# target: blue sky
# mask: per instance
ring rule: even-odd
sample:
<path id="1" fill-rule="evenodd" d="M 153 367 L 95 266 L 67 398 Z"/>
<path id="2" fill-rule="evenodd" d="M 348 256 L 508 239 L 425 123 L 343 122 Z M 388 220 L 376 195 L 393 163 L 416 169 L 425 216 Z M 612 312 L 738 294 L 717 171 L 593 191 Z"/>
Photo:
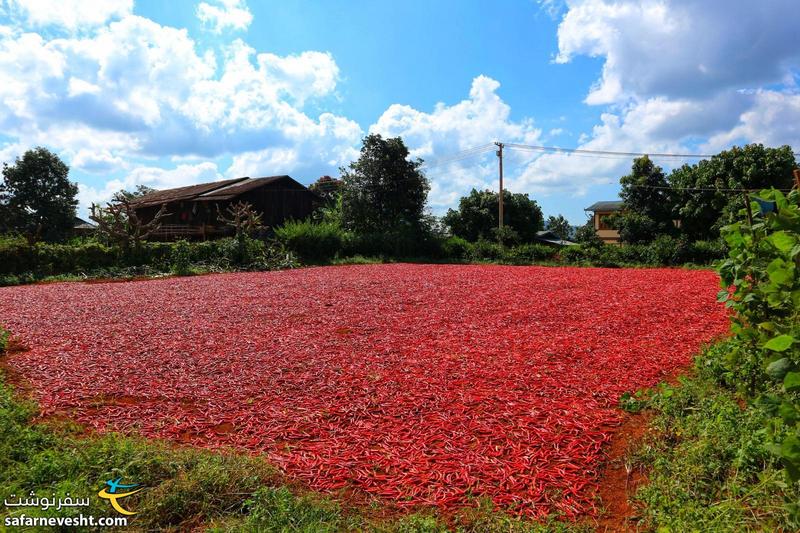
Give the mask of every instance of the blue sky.
<path id="1" fill-rule="evenodd" d="M 82 210 L 124 186 L 170 187 L 240 175 L 290 174 L 306 184 L 355 158 L 361 137 L 369 132 L 403 136 L 414 155 L 432 161 L 497 140 L 515 143 L 619 151 L 712 153 L 746 141 L 800 148 L 800 40 L 797 36 L 800 16 L 795 0 L 772 0 L 756 4 L 743 0 L 566 0 L 436 1 L 246 2 L 241 0 L 159 1 L 0 0 L 0 160 L 8 161 L 38 143 L 57 151 L 71 165 L 71 177 L 80 183 Z M 507 160 L 507 189 L 532 194 L 547 215 L 563 213 L 575 224 L 584 222 L 583 208 L 597 200 L 614 198 L 630 160 L 510 151 Z M 439 215 L 472 188 L 496 187 L 496 160 L 489 149 L 478 156 L 430 167 L 432 211 Z M 658 161 L 668 168 L 676 161 Z"/>

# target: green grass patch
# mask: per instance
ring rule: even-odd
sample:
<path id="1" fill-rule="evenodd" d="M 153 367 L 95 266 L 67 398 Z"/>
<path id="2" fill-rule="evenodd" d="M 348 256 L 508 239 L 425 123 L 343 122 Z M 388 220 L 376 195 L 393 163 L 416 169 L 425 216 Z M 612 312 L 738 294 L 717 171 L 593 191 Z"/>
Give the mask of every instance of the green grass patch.
<path id="1" fill-rule="evenodd" d="M 682 378 L 676 386 L 663 385 L 644 395 L 626 396 L 622 401 L 629 410 L 649 409 L 653 411 L 652 429 L 632 458 L 633 464 L 648 473 L 649 482 L 638 490 L 635 498 L 640 510 L 643 526 L 660 531 L 790 531 L 800 528 L 789 503 L 800 501 L 800 487 L 787 481 L 776 460 L 766 449 L 765 434 L 766 414 L 756 406 L 748 406 L 736 393 L 720 387 L 715 376 L 715 360 L 727 350 L 725 342 L 710 347 L 697 361 L 697 376 Z"/>

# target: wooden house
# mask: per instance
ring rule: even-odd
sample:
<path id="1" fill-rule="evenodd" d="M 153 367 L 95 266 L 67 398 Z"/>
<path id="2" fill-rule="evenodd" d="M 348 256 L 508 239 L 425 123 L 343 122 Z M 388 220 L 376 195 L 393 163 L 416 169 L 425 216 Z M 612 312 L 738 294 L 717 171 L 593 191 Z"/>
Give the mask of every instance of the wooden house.
<path id="1" fill-rule="evenodd" d="M 156 191 L 136 199 L 132 203 L 138 217 L 145 223 L 151 220 L 164 204 L 168 215 L 162 219 L 160 228 L 151 238 L 166 240 L 185 238 L 205 239 L 230 235 L 231 229 L 219 221 L 219 211 L 227 216 L 226 210 L 230 205 L 245 201 L 252 205 L 254 210 L 262 214 L 262 224 L 267 227 L 279 226 L 288 219 L 300 220 L 309 216 L 317 203 L 317 195 L 288 175 L 254 178 L 244 177 L 171 189 Z"/>

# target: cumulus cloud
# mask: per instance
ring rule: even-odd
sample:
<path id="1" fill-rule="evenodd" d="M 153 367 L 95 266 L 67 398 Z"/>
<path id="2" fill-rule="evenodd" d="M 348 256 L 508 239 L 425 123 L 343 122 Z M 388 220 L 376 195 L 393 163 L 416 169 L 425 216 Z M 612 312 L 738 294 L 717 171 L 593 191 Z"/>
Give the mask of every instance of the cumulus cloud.
<path id="1" fill-rule="evenodd" d="M 575 54 L 605 58 L 602 76 L 588 94 L 587 104 L 611 104 L 629 96 L 706 97 L 725 89 L 752 88 L 782 80 L 790 67 L 800 61 L 800 49 L 797 45 L 797 28 L 800 23 L 800 11 L 795 0 L 773 0 L 769 2 L 753 2 L 748 0 L 593 0 L 570 0 L 568 10 L 558 28 L 559 49 L 556 62 L 568 62 Z"/>
<path id="2" fill-rule="evenodd" d="M 7 16 L 21 19 L 29 26 L 35 27 L 58 26 L 71 31 L 99 26 L 111 19 L 120 18 L 131 13 L 133 8 L 133 0 L 105 0 L 101 2 L 92 2 L 84 0 L 5 0 Z M 4 4 L 0 3 L 0 15 Z"/>
<path id="3" fill-rule="evenodd" d="M 582 149 L 643 152 L 715 152 L 737 143 L 760 142 L 773 146 L 789 144 L 799 148 L 798 109 L 800 98 L 794 78 L 800 63 L 796 34 L 800 16 L 795 0 L 779 0 L 755 3 L 745 0 L 567 0 L 567 10 L 558 28 L 557 63 L 566 63 L 578 55 L 604 58 L 601 76 L 588 90 L 585 103 L 606 106 L 598 124 L 578 141 Z M 547 153 L 533 160 L 512 183 L 528 190 L 572 190 L 582 194 L 593 184 L 614 182 L 630 167 L 630 160 Z M 776 90 L 763 89 L 769 85 L 783 87 Z"/>
<path id="4" fill-rule="evenodd" d="M 301 168 L 329 174 L 350 155 L 362 132 L 358 123 L 327 112 L 315 117 L 303 111 L 307 101 L 334 97 L 340 73 L 333 57 L 327 52 L 309 51 L 285 56 L 258 52 L 239 38 L 214 50 L 201 50 L 186 30 L 165 26 L 140 16 L 128 15 L 86 32 L 54 38 L 16 26 L 0 33 L 0 129 L 9 140 L 0 149 L 4 154 L 13 146 L 46 145 L 58 151 L 76 169 L 95 174 L 123 170 L 130 161 L 145 158 L 195 158 L 213 160 L 226 155 L 233 156 L 232 172 L 247 170 L 253 174 L 291 173 Z M 200 179 L 212 174 L 187 174 L 184 166 L 180 175 Z"/>
<path id="5" fill-rule="evenodd" d="M 122 179 L 114 179 L 106 182 L 102 188 L 96 188 L 79 183 L 79 192 L 78 196 L 80 204 L 85 207 L 95 203 L 101 203 L 109 200 L 113 194 L 123 189 L 132 190 L 139 185 L 143 185 L 157 189 L 164 189 L 191 185 L 196 183 L 216 181 L 223 178 L 214 162 L 204 162 L 196 164 L 183 164 L 171 169 L 143 166 L 135 168 Z"/>
<path id="6" fill-rule="evenodd" d="M 250 24 L 253 18 L 251 13 L 243 0 L 216 0 L 214 3 L 202 2 L 198 5 L 196 13 L 199 20 L 211 28 L 214 32 L 219 33 L 226 29 L 239 30 L 245 30 Z"/>
<path id="7" fill-rule="evenodd" d="M 539 141 L 541 132 L 530 119 L 515 121 L 511 119 L 511 108 L 497 93 L 501 83 L 482 74 L 473 80 L 467 99 L 449 106 L 444 103 L 437 104 L 431 112 L 420 111 L 408 105 L 395 104 L 389 107 L 369 129 L 373 132 L 392 137 L 401 136 L 410 148 L 411 155 L 435 162 L 438 158 L 445 158 L 456 152 L 483 145 L 495 140 L 530 144 Z M 446 165 L 440 165 L 428 170 L 431 181 L 430 201 L 435 210 L 451 205 L 472 187 L 483 188 L 492 186 L 496 172 L 496 163 L 485 158 L 461 161 Z"/>

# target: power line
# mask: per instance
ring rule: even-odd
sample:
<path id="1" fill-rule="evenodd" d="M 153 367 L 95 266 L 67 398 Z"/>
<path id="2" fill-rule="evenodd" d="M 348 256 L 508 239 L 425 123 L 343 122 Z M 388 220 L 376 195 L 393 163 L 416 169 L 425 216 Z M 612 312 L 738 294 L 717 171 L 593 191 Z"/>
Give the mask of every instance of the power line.
<path id="1" fill-rule="evenodd" d="M 655 186 L 639 184 L 630 184 L 626 186 L 628 187 L 654 189 L 668 190 L 680 192 L 685 191 L 712 192 L 732 192 L 747 193 L 760 192 L 764 188 L 754 189 L 731 188 L 701 187 L 681 187 L 659 186 Z M 781 192 L 791 192 L 793 189 L 774 189 Z"/>
<path id="2" fill-rule="evenodd" d="M 493 150 L 494 146 L 491 142 L 483 145 L 467 149 L 445 156 L 436 159 L 429 162 L 424 162 L 420 168 L 424 169 L 442 165 L 448 164 L 470 158 Z"/>
<path id="3" fill-rule="evenodd" d="M 517 150 L 553 153 L 582 154 L 603 156 L 622 157 L 626 158 L 647 156 L 661 158 L 696 159 L 705 159 L 713 157 L 715 154 L 696 154 L 674 153 L 654 153 L 614 151 L 551 147 L 513 143 L 503 143 L 506 147 Z M 800 157 L 800 153 L 792 153 L 796 157 Z"/>

